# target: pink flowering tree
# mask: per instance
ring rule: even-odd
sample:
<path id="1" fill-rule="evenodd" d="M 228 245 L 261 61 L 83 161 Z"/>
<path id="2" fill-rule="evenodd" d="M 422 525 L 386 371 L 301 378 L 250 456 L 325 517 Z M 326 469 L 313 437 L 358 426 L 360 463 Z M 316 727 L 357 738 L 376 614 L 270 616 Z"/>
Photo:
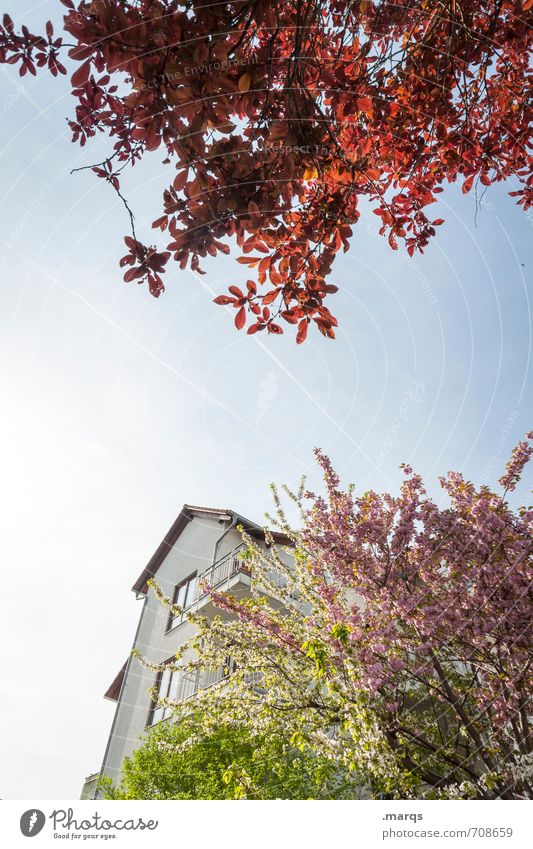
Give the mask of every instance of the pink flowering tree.
<path id="1" fill-rule="evenodd" d="M 176 666 L 217 668 L 231 656 L 236 664 L 228 685 L 207 690 L 199 695 L 213 721 L 240 722 L 259 731 L 274 721 L 292 736 L 293 744 L 324 754 L 359 774 L 369 796 L 460 798 L 533 798 L 533 741 L 531 708 L 533 648 L 531 638 L 533 587 L 532 509 L 511 510 L 505 496 L 514 489 L 533 450 L 528 440 L 515 447 L 499 492 L 473 485 L 456 472 L 440 479 L 450 503 L 441 508 L 427 496 L 421 478 L 405 465 L 406 477 L 398 496 L 342 489 L 328 459 L 317 451 L 325 482 L 325 497 L 301 490 L 292 496 L 301 509 L 301 529 L 295 533 L 288 523 L 276 489 L 274 523 L 294 541 L 290 558 L 271 544 L 265 548 L 247 538 L 252 577 L 252 598 L 240 600 L 211 588 L 209 592 L 222 614 L 212 620 L 193 613 L 200 635 L 177 654 Z"/>

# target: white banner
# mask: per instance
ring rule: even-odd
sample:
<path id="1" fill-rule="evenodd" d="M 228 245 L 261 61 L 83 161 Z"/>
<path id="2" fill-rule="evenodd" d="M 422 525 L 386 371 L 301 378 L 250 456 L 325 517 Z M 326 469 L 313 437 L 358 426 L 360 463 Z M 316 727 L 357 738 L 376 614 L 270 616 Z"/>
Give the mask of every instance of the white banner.
<path id="1" fill-rule="evenodd" d="M 420 802 L 384 801 L 159 801 L 1 801 L 0 808 L 0 836 L 4 846 L 42 847 L 68 845 L 156 846 L 219 849 L 285 849 L 289 848 L 324 849 L 334 846 L 357 849 L 373 849 L 377 847 L 409 847 L 413 849 L 466 846 L 529 849 L 533 846 L 531 822 L 533 815 L 532 803 L 516 801 L 424 801 Z"/>

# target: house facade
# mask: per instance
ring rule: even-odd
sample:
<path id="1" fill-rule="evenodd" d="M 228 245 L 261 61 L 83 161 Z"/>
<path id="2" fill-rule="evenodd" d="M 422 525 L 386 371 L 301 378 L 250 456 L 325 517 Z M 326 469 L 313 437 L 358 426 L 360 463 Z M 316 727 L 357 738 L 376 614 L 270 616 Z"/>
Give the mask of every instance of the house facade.
<path id="1" fill-rule="evenodd" d="M 239 553 L 244 546 L 237 525 L 243 525 L 249 534 L 264 544 L 262 528 L 233 511 L 185 505 L 179 515 L 132 588 L 138 599 L 142 599 L 142 608 L 132 648 L 159 664 L 171 660 L 179 646 L 194 636 L 195 628 L 184 616 L 175 617 L 161 604 L 147 582 L 153 576 L 165 594 L 186 611 L 199 610 L 205 615 L 215 615 L 215 609 L 209 597 L 199 588 L 201 580 L 239 597 L 249 595 L 251 578 L 249 569 Z M 157 723 L 166 719 L 170 711 L 155 704 L 150 691 L 155 686 L 160 697 L 179 701 L 191 698 L 199 690 L 222 679 L 224 673 L 205 673 L 201 680 L 195 675 L 180 673 L 156 673 L 142 666 L 130 655 L 106 692 L 104 697 L 116 701 L 116 709 L 99 776 L 109 776 L 114 783 L 119 781 L 122 761 L 138 747 L 142 735 Z M 275 545 L 286 545 L 288 541 L 283 535 L 274 534 Z M 90 790 L 84 785 L 84 798 L 96 789 Z M 95 788 L 96 782 L 92 776 L 91 788 Z"/>

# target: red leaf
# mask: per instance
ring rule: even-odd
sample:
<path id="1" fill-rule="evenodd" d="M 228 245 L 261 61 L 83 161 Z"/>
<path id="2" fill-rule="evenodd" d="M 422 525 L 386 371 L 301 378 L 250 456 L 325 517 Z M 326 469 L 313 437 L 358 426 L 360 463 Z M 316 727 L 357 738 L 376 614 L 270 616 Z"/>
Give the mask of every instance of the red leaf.
<path id="1" fill-rule="evenodd" d="M 130 269 L 125 273 L 123 278 L 125 282 L 130 282 L 139 277 L 143 277 L 143 272 L 139 267 L 135 267 Z"/>
<path id="2" fill-rule="evenodd" d="M 75 71 L 71 78 L 71 83 L 74 88 L 79 87 L 83 85 L 88 81 L 90 73 L 91 65 L 91 61 L 87 60 Z"/>
<path id="3" fill-rule="evenodd" d="M 235 324 L 236 328 L 240 330 L 244 327 L 246 320 L 246 315 L 245 308 L 241 307 L 237 313 L 235 317 Z"/>
<path id="4" fill-rule="evenodd" d="M 236 302 L 237 301 L 233 298 L 228 297 L 230 296 L 221 295 L 217 297 L 212 301 L 216 304 L 220 305 L 224 305 L 235 304 Z"/>
<path id="5" fill-rule="evenodd" d="M 188 168 L 186 168 L 178 174 L 175 178 L 173 182 L 173 188 L 177 191 L 182 190 L 185 186 L 187 182 L 188 172 Z"/>
<path id="6" fill-rule="evenodd" d="M 296 340 L 297 344 L 300 344 L 304 342 L 306 338 L 308 329 L 308 323 L 306 319 L 303 319 L 299 322 L 297 335 Z"/>
<path id="7" fill-rule="evenodd" d="M 474 175 L 472 175 L 466 179 L 462 186 L 462 193 L 464 194 L 468 193 L 471 189 L 473 184 L 474 179 Z"/>
<path id="8" fill-rule="evenodd" d="M 262 298 L 262 303 L 265 307 L 275 301 L 278 296 L 280 289 L 277 288 L 265 294 Z"/>

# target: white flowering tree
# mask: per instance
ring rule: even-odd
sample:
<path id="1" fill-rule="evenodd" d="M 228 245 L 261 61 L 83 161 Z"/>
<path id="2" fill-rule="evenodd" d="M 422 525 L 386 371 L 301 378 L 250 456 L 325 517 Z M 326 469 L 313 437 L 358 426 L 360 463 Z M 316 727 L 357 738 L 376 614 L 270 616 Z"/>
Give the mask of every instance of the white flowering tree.
<path id="1" fill-rule="evenodd" d="M 305 799 L 355 799 L 360 795 L 360 787 L 350 771 L 343 771 L 330 759 L 316 756 L 309 746 L 303 752 L 283 736 L 275 725 L 259 734 L 237 722 L 211 724 L 211 718 L 189 703 L 179 711 L 175 722 L 161 722 L 142 738 L 141 745 L 122 764 L 120 782 L 115 786 L 109 777 L 102 778 L 101 787 L 109 799 Z"/>
<path id="2" fill-rule="evenodd" d="M 420 477 L 404 466 L 406 477 L 398 496 L 342 490 L 327 458 L 316 452 L 324 474 L 326 497 L 301 490 L 292 497 L 300 507 L 301 527 L 297 532 L 290 527 L 275 487 L 276 513 L 272 522 L 292 540 L 290 565 L 280 554 L 266 530 L 266 549 L 244 534 L 252 575 L 251 598 L 242 599 L 205 587 L 225 617 L 206 618 L 195 612 L 189 617 L 198 625 L 198 635 L 176 654 L 175 668 L 216 670 L 233 658 L 232 672 L 224 683 L 197 695 L 209 723 L 233 722 L 259 734 L 274 723 L 294 744 L 325 756 L 358 775 L 367 793 L 372 797 L 503 798 L 533 798 L 531 708 L 533 648 L 531 638 L 533 588 L 532 509 L 511 510 L 505 496 L 514 489 L 533 450 L 528 440 L 515 447 L 498 493 L 474 485 L 455 472 L 440 480 L 450 503 L 441 509 L 427 496 Z M 163 604 L 172 604 L 155 586 Z"/>

